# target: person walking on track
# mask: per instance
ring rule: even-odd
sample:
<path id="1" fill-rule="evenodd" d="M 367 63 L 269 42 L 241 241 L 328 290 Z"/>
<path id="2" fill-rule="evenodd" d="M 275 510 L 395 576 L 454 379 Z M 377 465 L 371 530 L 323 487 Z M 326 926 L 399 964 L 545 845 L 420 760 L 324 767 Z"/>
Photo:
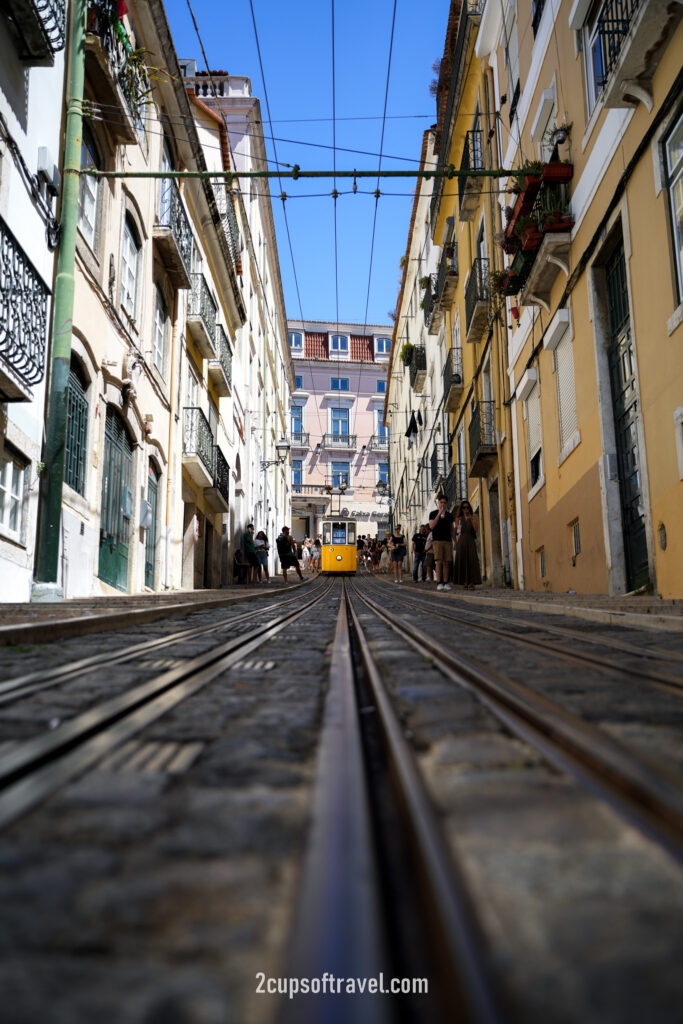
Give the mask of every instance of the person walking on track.
<path id="1" fill-rule="evenodd" d="M 400 523 L 395 529 L 390 538 L 389 545 L 391 553 L 391 559 L 394 570 L 394 582 L 398 583 L 402 583 L 402 566 L 407 550 L 406 537 L 403 535 Z"/>
<path id="2" fill-rule="evenodd" d="M 454 582 L 464 588 L 473 590 L 475 586 L 482 583 L 480 568 L 477 551 L 476 538 L 478 530 L 478 517 L 474 514 L 469 501 L 465 500 L 461 502 L 457 518 L 458 538 L 456 546 L 456 557 Z"/>
<path id="3" fill-rule="evenodd" d="M 426 525 L 421 525 L 412 538 L 413 566 L 413 582 L 418 583 L 418 571 L 421 566 L 421 582 L 426 582 L 425 553 L 425 549 L 428 532 Z"/>
<path id="4" fill-rule="evenodd" d="M 296 551 L 297 551 L 296 542 L 290 535 L 288 526 L 283 526 L 281 532 L 276 541 L 276 545 L 285 583 L 287 582 L 287 572 L 288 568 L 294 568 L 300 579 L 303 580 L 303 576 L 299 564 Z"/>
<path id="5" fill-rule="evenodd" d="M 437 584 L 437 590 L 452 590 L 448 582 L 453 558 L 454 519 L 451 513 L 447 511 L 447 497 L 441 493 L 437 499 L 438 508 L 429 515 L 429 526 L 431 530 L 433 539 L 433 549 L 435 560 Z"/>

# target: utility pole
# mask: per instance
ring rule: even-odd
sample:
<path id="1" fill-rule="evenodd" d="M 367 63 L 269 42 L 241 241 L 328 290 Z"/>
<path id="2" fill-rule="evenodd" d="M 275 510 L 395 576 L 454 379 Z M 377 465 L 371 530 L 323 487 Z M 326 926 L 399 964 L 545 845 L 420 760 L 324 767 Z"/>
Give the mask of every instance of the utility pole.
<path id="1" fill-rule="evenodd" d="M 58 583 L 58 570 L 62 493 L 64 472 L 67 410 L 75 284 L 75 260 L 82 136 L 82 108 L 85 68 L 86 0 L 73 0 L 69 55 L 70 62 L 61 213 L 61 231 L 58 258 L 58 268 L 53 301 L 53 321 L 48 408 L 44 459 L 45 469 L 42 475 L 38 511 L 38 539 L 31 599 L 35 601 L 54 601 L 63 599 L 63 592 Z"/>

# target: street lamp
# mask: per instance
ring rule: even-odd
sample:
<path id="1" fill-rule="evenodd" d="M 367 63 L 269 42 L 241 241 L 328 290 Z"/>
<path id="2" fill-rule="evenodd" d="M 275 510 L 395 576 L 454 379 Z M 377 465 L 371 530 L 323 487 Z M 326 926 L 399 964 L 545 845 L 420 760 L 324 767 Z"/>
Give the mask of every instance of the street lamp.
<path id="1" fill-rule="evenodd" d="M 282 465 L 284 464 L 291 449 L 291 446 L 288 440 L 283 436 L 276 444 L 277 458 L 270 460 L 261 460 L 261 469 L 265 470 L 269 467 L 275 465 Z"/>

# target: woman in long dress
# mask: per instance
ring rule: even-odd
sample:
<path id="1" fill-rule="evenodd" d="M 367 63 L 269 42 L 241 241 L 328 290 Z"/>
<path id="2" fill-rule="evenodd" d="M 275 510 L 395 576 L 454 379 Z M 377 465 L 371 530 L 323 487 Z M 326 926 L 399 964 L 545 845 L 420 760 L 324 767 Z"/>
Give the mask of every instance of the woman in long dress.
<path id="1" fill-rule="evenodd" d="M 470 502 L 464 499 L 461 503 L 456 520 L 456 532 L 458 537 L 456 545 L 455 572 L 454 582 L 458 585 L 462 585 L 465 589 L 473 589 L 482 582 L 477 550 L 476 537 L 478 530 L 478 518 L 473 512 Z"/>

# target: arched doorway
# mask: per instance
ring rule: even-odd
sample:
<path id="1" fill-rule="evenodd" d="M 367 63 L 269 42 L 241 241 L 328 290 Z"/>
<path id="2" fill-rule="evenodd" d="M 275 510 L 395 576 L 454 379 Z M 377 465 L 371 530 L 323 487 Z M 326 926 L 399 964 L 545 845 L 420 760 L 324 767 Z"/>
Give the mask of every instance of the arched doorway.
<path id="1" fill-rule="evenodd" d="M 103 581 L 116 588 L 125 592 L 127 588 L 129 545 L 133 498 L 131 487 L 132 471 L 132 445 L 122 418 L 116 410 L 109 405 L 106 415 L 102 486 L 98 575 Z"/>

